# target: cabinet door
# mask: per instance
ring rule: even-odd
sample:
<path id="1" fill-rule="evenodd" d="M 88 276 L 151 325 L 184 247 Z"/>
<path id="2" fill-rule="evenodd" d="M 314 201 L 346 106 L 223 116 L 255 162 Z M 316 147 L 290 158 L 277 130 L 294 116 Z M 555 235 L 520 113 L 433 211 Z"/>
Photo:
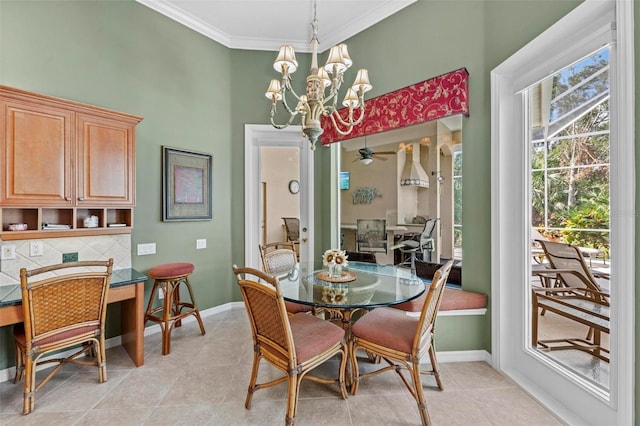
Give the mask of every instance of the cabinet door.
<path id="1" fill-rule="evenodd" d="M 78 113 L 77 119 L 78 171 L 77 205 L 121 206 L 126 205 L 131 206 L 135 205 L 135 168 L 135 123 Z"/>
<path id="2" fill-rule="evenodd" d="M 75 184 L 75 176 L 73 168 L 75 154 L 71 135 L 73 119 L 73 112 L 62 109 L 50 107 L 42 104 L 25 102 L 18 102 L 8 99 L 0 102 L 1 114 L 0 133 L 0 167 L 2 178 L 0 205 L 47 205 L 68 206 L 73 203 Z"/>

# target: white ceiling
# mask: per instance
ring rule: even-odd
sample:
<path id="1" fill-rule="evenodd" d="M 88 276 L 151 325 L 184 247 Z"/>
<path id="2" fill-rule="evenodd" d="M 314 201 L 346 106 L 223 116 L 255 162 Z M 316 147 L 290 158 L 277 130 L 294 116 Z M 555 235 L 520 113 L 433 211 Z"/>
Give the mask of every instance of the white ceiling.
<path id="1" fill-rule="evenodd" d="M 241 49 L 277 51 L 282 44 L 290 44 L 299 52 L 309 52 L 312 33 L 313 4 L 312 0 L 135 0 L 142 4 L 230 48 Z M 349 38 L 404 8 L 418 0 L 317 0 L 318 36 L 321 52 Z"/>

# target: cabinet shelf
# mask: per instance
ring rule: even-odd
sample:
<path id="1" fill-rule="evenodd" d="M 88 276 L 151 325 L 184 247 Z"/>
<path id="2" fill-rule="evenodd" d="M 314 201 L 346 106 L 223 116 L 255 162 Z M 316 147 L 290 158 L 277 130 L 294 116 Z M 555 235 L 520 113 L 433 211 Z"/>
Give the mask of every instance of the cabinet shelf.
<path id="1" fill-rule="evenodd" d="M 0 209 L 0 239 L 7 240 L 37 239 L 84 236 L 130 234 L 133 226 L 133 209 L 129 208 L 63 208 L 41 207 L 5 207 Z M 84 219 L 89 216 L 98 216 L 98 227 L 84 227 Z M 27 223 L 28 229 L 24 231 L 9 231 L 9 225 L 13 223 Z M 52 223 L 69 226 L 69 229 L 42 229 L 42 223 Z"/>

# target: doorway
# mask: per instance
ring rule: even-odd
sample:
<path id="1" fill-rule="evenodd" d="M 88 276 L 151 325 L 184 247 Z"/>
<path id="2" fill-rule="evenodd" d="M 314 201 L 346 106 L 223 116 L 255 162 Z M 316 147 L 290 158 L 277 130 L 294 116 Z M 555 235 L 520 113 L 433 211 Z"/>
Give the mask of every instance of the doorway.
<path id="1" fill-rule="evenodd" d="M 633 4 L 625 1 L 605 2 L 586 1 L 552 27 L 492 71 L 492 284 L 493 365 L 511 377 L 569 424 L 633 424 L 633 412 L 634 284 L 634 226 L 635 191 L 629 183 L 635 180 L 633 141 L 634 106 L 632 97 L 621 95 L 633 91 L 633 63 L 626 58 L 633 58 Z M 545 356 L 531 344 L 532 328 L 529 320 L 537 309 L 532 307 L 532 292 L 529 286 L 531 273 L 532 196 L 532 165 L 535 161 L 530 129 L 535 125 L 531 88 L 542 85 L 545 78 L 601 50 L 605 46 L 609 46 L 610 110 L 610 207 L 612 213 L 610 223 L 610 251 L 616 257 L 611 259 L 610 372 L 608 389 L 595 385 L 569 369 Z"/>
<path id="2" fill-rule="evenodd" d="M 284 217 L 298 219 L 298 240 L 295 244 L 299 251 L 299 259 L 303 262 L 313 258 L 313 165 L 313 153 L 309 146 L 309 142 L 303 137 L 299 126 L 291 126 L 285 129 L 276 129 L 268 125 L 245 125 L 245 265 L 259 269 L 262 268 L 258 248 L 259 244 L 287 240 Z"/>

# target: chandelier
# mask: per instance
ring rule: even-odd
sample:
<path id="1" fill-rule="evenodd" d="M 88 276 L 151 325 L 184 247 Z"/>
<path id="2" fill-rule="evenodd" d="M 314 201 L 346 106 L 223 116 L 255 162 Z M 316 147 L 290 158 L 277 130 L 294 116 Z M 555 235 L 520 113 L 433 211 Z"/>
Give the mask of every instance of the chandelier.
<path id="1" fill-rule="evenodd" d="M 323 131 L 321 124 L 321 116 L 330 117 L 331 121 L 339 134 L 346 135 L 350 133 L 354 127 L 361 123 L 364 117 L 364 93 L 372 89 L 366 69 L 359 69 L 353 85 L 347 89 L 342 105 L 348 108 L 348 114 L 345 120 L 338 112 L 338 92 L 342 84 L 344 72 L 352 65 L 352 61 L 348 53 L 346 44 L 341 44 L 331 47 L 325 66 L 318 68 L 317 51 L 319 43 L 317 36 L 318 21 L 316 15 L 316 4 L 314 0 L 314 17 L 311 24 L 313 32 L 311 43 L 312 53 L 310 72 L 306 79 L 306 94 L 298 95 L 291 86 L 291 76 L 298 67 L 293 46 L 289 45 L 282 46 L 273 65 L 275 70 L 282 74 L 282 80 L 272 79 L 265 95 L 272 103 L 270 115 L 271 124 L 278 129 L 283 129 L 291 124 L 299 114 L 303 133 L 310 141 L 312 151 Z M 285 109 L 289 114 L 289 120 L 284 124 L 276 124 L 275 119 L 277 101 L 281 101 Z M 287 91 L 295 97 L 296 106 L 293 110 L 287 101 Z"/>

